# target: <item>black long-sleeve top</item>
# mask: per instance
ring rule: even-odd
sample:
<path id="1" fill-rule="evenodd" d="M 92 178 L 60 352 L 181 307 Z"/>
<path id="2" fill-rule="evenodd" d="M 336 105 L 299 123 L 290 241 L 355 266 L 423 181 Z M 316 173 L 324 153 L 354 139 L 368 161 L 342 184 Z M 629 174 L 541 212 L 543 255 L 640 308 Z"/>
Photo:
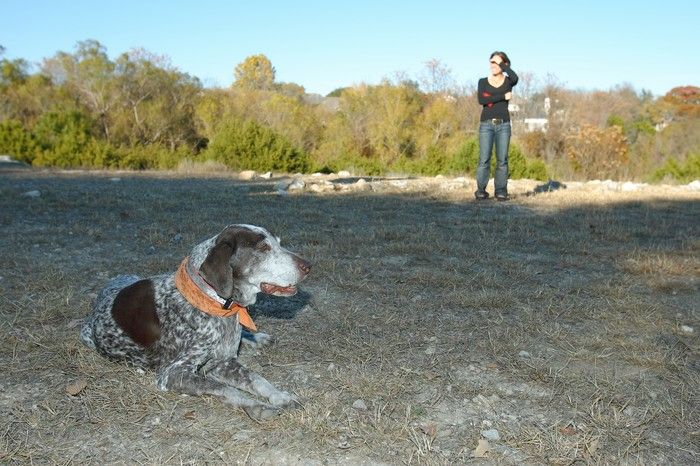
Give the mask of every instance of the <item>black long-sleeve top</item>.
<path id="1" fill-rule="evenodd" d="M 485 121 L 495 118 L 505 121 L 510 121 L 510 116 L 508 110 L 508 102 L 505 98 L 505 94 L 512 91 L 512 89 L 517 83 L 519 78 L 515 72 L 507 65 L 502 62 L 501 68 L 507 75 L 502 85 L 498 87 L 494 87 L 488 82 L 488 78 L 479 79 L 477 92 L 479 104 L 483 106 L 482 112 L 480 120 Z"/>

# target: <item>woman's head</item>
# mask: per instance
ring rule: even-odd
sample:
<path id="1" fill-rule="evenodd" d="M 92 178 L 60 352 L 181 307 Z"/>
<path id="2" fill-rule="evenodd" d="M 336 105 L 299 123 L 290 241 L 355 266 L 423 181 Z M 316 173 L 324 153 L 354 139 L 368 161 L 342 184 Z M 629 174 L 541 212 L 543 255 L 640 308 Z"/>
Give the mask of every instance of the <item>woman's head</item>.
<path id="1" fill-rule="evenodd" d="M 496 57 L 500 58 L 500 61 L 496 61 L 499 63 L 503 62 L 504 63 L 509 66 L 510 66 L 510 61 L 506 53 L 501 51 L 494 51 L 490 56 L 490 60 L 494 61 L 494 57 Z"/>
<path id="2" fill-rule="evenodd" d="M 500 51 L 496 51 L 491 54 L 490 59 L 490 71 L 492 75 L 497 76 L 501 74 L 502 70 L 500 64 L 504 63 L 509 66 L 510 65 L 510 61 L 505 53 Z"/>

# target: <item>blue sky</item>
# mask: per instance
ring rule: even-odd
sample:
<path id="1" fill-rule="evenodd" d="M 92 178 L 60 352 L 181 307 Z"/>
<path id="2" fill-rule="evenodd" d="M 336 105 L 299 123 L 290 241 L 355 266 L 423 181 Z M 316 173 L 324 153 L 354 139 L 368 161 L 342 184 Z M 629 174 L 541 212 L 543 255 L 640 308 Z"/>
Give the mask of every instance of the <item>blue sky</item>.
<path id="1" fill-rule="evenodd" d="M 699 45 L 700 2 L 687 0 L 621 2 L 592 0 L 574 2 L 529 0 L 488 2 L 446 1 L 363 1 L 342 2 L 322 1 L 178 1 L 174 0 L 66 1 L 0 0 L 0 44 L 6 48 L 6 58 L 23 58 L 35 64 L 59 51 L 72 52 L 77 41 L 94 38 L 106 46 L 111 58 L 137 46 L 170 57 L 174 66 L 201 79 L 208 86 L 230 86 L 235 66 L 250 55 L 264 53 L 277 70 L 277 80 L 303 85 L 307 91 L 326 94 L 336 88 L 364 82 L 374 84 L 401 71 L 414 80 L 422 74 L 426 60 L 437 59 L 448 67 L 459 84 L 473 84 L 488 72 L 488 57 L 493 50 L 506 50 L 513 63 L 513 69 L 543 78 L 550 73 L 569 88 L 606 89 L 624 83 L 661 95 L 676 85 L 700 85 Z"/>

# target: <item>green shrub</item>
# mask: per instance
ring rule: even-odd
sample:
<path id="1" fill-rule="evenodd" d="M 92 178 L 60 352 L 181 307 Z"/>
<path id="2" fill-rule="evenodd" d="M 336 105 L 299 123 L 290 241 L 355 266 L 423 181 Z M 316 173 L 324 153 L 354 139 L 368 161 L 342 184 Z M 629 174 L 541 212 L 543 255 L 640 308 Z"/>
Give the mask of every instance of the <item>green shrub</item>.
<path id="1" fill-rule="evenodd" d="M 39 151 L 32 163 L 37 166 L 52 166 L 65 168 L 72 167 L 87 167 L 94 166 L 94 157 L 90 153 L 90 149 L 95 147 L 91 134 L 91 121 L 83 114 L 76 111 L 68 112 L 46 112 L 37 121 L 33 129 L 34 137 L 39 147 Z"/>
<path id="2" fill-rule="evenodd" d="M 682 163 L 673 158 L 667 160 L 665 164 L 654 172 L 650 178 L 651 181 L 658 182 L 669 179 L 685 183 L 700 179 L 700 154 L 691 154 Z"/>
<path id="3" fill-rule="evenodd" d="M 26 162 L 31 164 L 36 155 L 37 146 L 32 134 L 24 128 L 19 120 L 9 119 L 4 121 L 0 122 L 0 154 L 4 154 L 11 155 L 14 159 Z"/>
<path id="4" fill-rule="evenodd" d="M 450 175 L 475 174 L 479 158 L 479 144 L 477 138 L 473 137 L 466 140 L 458 150 L 451 155 L 433 146 L 428 149 L 426 156 L 420 159 L 400 159 L 391 169 L 410 174 L 433 176 L 440 174 Z M 544 162 L 538 159 L 531 159 L 526 157 L 518 145 L 511 143 L 509 147 L 509 177 L 513 179 L 526 178 L 540 180 L 546 180 L 548 175 Z M 491 173 L 494 174 L 496 163 L 495 153 L 491 159 Z"/>
<path id="5" fill-rule="evenodd" d="M 222 162 L 234 170 L 249 169 L 260 171 L 266 171 L 275 170 L 289 173 L 302 172 L 308 172 L 311 167 L 308 155 L 294 146 L 285 138 L 272 130 L 253 121 L 247 121 L 233 120 L 223 125 L 215 135 L 210 143 L 205 155 L 210 159 Z"/>
<path id="6" fill-rule="evenodd" d="M 527 158 L 518 145 L 511 144 L 509 148 L 509 178 L 514 179 L 531 179 L 544 181 L 548 179 L 548 174 L 546 166 L 542 160 Z"/>

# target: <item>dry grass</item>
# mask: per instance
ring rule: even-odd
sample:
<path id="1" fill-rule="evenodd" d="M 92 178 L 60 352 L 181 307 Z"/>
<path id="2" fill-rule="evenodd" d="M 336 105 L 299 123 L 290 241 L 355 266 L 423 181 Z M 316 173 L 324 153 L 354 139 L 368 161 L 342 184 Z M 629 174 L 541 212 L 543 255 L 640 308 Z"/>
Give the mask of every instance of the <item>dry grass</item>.
<path id="1" fill-rule="evenodd" d="M 700 462 L 699 363 L 700 195 L 677 188 L 659 188 L 630 193 L 577 189 L 524 197 L 534 184 L 513 184 L 514 202 L 473 203 L 470 190 L 387 189 L 383 192 L 275 195 L 275 181 L 243 182 L 212 174 L 84 173 L 23 170 L 0 172 L 0 261 L 0 370 L 0 463 L 50 463 L 405 464 L 457 464 L 469 462 L 482 430 L 496 428 L 502 439 L 491 443 L 488 462 L 506 464 L 690 464 Z M 311 303 L 295 314 L 285 301 L 268 299 L 252 311 L 261 329 L 277 337 L 277 343 L 258 354 L 242 354 L 243 361 L 279 386 L 297 393 L 305 407 L 262 425 L 211 397 L 184 397 L 155 390 L 152 376 L 103 359 L 77 342 L 79 319 L 89 312 L 90 299 L 108 277 L 121 273 L 152 274 L 172 270 L 192 245 L 234 222 L 266 225 L 314 263 L 314 271 L 302 290 Z M 76 397 L 66 393 L 66 387 L 80 380 L 88 384 Z M 33 188 L 42 191 L 39 199 L 20 196 Z M 363 400 L 367 410 L 352 408 L 355 400 Z"/>

